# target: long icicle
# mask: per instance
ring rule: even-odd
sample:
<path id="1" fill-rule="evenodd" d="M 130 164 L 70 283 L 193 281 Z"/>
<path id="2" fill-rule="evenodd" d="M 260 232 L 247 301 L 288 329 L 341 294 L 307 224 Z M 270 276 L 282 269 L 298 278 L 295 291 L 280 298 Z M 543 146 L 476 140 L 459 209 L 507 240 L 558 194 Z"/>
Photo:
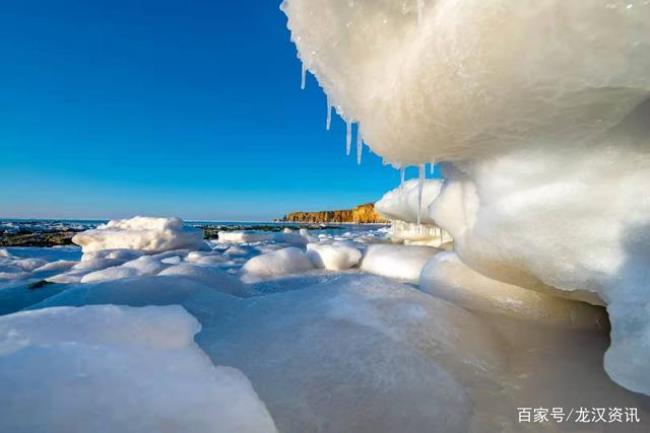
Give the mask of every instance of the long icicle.
<path id="1" fill-rule="evenodd" d="M 405 181 L 405 168 L 406 167 L 402 166 L 400 168 L 400 188 L 403 188 Z"/>
<path id="2" fill-rule="evenodd" d="M 352 124 L 350 121 L 346 121 L 346 155 L 349 156 L 351 152 L 352 132 Z"/>
<path id="3" fill-rule="evenodd" d="M 304 90 L 306 86 L 306 73 L 307 71 L 305 66 L 304 63 L 301 63 L 301 90 Z"/>
<path id="4" fill-rule="evenodd" d="M 416 0 L 417 2 L 417 13 L 418 25 L 421 23 L 422 19 L 423 12 L 424 6 L 424 0 Z"/>
<path id="5" fill-rule="evenodd" d="M 363 138 L 360 126 L 360 124 L 357 125 L 356 147 L 357 165 L 361 165 L 362 160 L 363 144 Z"/>
<path id="6" fill-rule="evenodd" d="M 332 105 L 329 96 L 327 96 L 327 105 L 326 124 L 326 130 L 329 131 L 331 126 L 332 112 Z"/>
<path id="7" fill-rule="evenodd" d="M 421 213 L 422 197 L 425 175 L 425 164 L 420 164 L 419 167 L 418 190 L 418 194 L 417 199 L 418 197 L 417 210 L 417 223 L 419 227 L 421 223 Z"/>

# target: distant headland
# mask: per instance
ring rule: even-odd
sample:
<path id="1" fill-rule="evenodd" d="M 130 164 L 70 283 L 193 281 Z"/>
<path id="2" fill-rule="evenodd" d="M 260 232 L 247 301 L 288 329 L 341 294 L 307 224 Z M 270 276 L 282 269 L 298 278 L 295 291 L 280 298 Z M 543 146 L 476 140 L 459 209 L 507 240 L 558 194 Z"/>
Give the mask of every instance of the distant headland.
<path id="1" fill-rule="evenodd" d="M 367 203 L 357 206 L 353 209 L 335 210 L 328 210 L 309 212 L 300 211 L 287 214 L 283 218 L 276 220 L 283 222 L 318 223 L 384 223 L 389 222 L 375 211 L 373 203 Z"/>

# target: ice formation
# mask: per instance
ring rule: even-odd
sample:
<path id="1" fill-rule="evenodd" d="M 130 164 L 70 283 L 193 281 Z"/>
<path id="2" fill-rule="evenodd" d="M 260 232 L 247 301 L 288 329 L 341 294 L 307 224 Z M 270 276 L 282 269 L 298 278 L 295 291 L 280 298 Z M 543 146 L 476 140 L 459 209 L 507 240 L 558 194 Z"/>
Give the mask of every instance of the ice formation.
<path id="1" fill-rule="evenodd" d="M 612 343 L 605 357 L 605 369 L 616 382 L 634 391 L 650 394 L 648 367 L 650 330 L 648 284 L 650 277 L 650 203 L 646 189 L 650 182 L 650 74 L 650 3 L 646 1 L 575 2 L 552 0 L 534 2 L 434 1 L 395 2 L 368 0 L 285 0 L 282 6 L 299 53 L 342 116 L 363 126 L 364 140 L 372 150 L 396 166 L 415 165 L 443 160 L 446 182 L 439 197 L 429 207 L 429 217 L 451 233 L 460 260 L 485 276 L 510 284 L 606 304 L 612 325 Z"/>
<path id="2" fill-rule="evenodd" d="M 418 179 L 402 180 L 400 186 L 384 194 L 382 198 L 375 203 L 375 208 L 378 213 L 391 221 L 391 238 L 396 242 L 403 242 L 407 244 L 424 245 L 439 247 L 452 240 L 451 236 L 445 231 L 440 228 L 426 211 L 431 203 L 438 197 L 443 185 L 443 181 L 439 179 L 432 179 L 426 180 L 421 177 Z"/>
<path id="3" fill-rule="evenodd" d="M 246 231 L 220 231 L 218 235 L 219 242 L 238 244 L 246 244 L 273 241 L 297 245 L 305 245 L 309 241 L 302 233 L 289 231 L 274 233 Z"/>
<path id="4" fill-rule="evenodd" d="M 0 430 L 8 432 L 118 432 L 141 433 L 157 431 L 214 432 L 232 433 L 247 432 L 271 433 L 276 431 L 273 421 L 248 380 L 240 371 L 229 367 L 215 367 L 192 339 L 201 327 L 197 321 L 179 306 L 134 308 L 111 306 L 87 306 L 82 308 L 63 307 L 18 313 L 0 318 Z"/>
<path id="5" fill-rule="evenodd" d="M 361 265 L 362 270 L 370 273 L 412 282 L 418 282 L 422 269 L 426 263 L 432 256 L 441 250 L 426 246 L 416 246 L 381 244 L 374 244 L 369 246 L 363 258 Z"/>
<path id="6" fill-rule="evenodd" d="M 232 276 L 218 269 L 207 266 L 203 266 L 186 263 L 182 263 L 170 267 L 159 273 L 160 276 L 170 276 L 183 277 L 186 279 L 195 281 L 209 287 L 214 287 L 225 293 L 240 296 L 246 292 L 239 280 Z"/>
<path id="7" fill-rule="evenodd" d="M 348 269 L 358 265 L 362 257 L 362 253 L 359 249 L 341 242 L 336 242 L 331 244 L 323 243 L 312 243 L 308 244 L 306 254 L 315 266 L 321 268 L 338 271 Z"/>
<path id="8" fill-rule="evenodd" d="M 111 249 L 124 249 L 139 250 L 150 253 L 183 248 L 198 248 L 203 242 L 203 235 L 200 229 L 184 225 L 182 220 L 178 218 L 135 217 L 130 219 L 114 220 L 99 226 L 95 229 L 82 232 L 74 236 L 73 242 L 82 247 L 83 252 L 87 253 Z"/>
<path id="9" fill-rule="evenodd" d="M 296 273 L 304 272 L 313 269 L 314 266 L 303 250 L 295 247 L 287 247 L 275 251 L 271 251 L 252 258 L 246 262 L 242 269 L 251 279 L 273 277 Z"/>
<path id="10" fill-rule="evenodd" d="M 213 325 L 197 336 L 197 341 L 208 354 L 225 355 L 224 362 L 243 371 L 251 381 L 272 415 L 280 432 L 295 433 L 315 431 L 330 432 L 386 433 L 391 432 L 420 433 L 426 431 L 467 432 L 473 415 L 471 393 L 464 385 L 465 381 L 487 382 L 502 368 L 502 358 L 491 330 L 483 327 L 470 313 L 408 287 L 374 276 L 353 276 L 306 288 L 257 298 L 216 317 Z"/>
<path id="11" fill-rule="evenodd" d="M 462 264 L 457 256 L 429 248 L 387 244 L 385 228 L 351 226 L 344 230 L 324 230 L 280 233 L 262 241 L 247 243 L 210 241 L 210 250 L 177 249 L 154 254 L 133 250 L 102 250 L 81 256 L 79 249 L 9 249 L 0 253 L 6 260 L 55 263 L 63 259 L 79 261 L 71 270 L 60 269 L 72 282 L 25 286 L 37 277 L 11 281 L 16 285 L 0 289 L 0 307 L 25 311 L 0 318 L 0 431 L 89 431 L 158 431 L 150 424 L 159 422 L 173 431 L 245 432 L 252 423 L 287 433 L 322 432 L 392 433 L 521 431 L 513 408 L 547 402 L 559 406 L 638 407 L 641 420 L 648 419 L 647 400 L 612 383 L 599 362 L 610 340 L 598 321 L 604 319 L 601 308 L 559 299 L 489 279 Z M 367 274 L 364 269 L 346 268 L 366 249 L 366 270 L 390 273 L 392 279 Z M 311 241 L 307 249 L 292 247 L 282 240 L 296 235 Z M 108 271 L 92 283 L 77 281 L 102 269 Z M 626 424 L 630 432 L 646 433 L 648 424 Z M 233 379 L 231 388 L 218 386 L 229 370 Z M 314 268 L 309 256 L 318 249 L 317 263 L 333 270 Z M 121 278 L 119 268 L 137 269 L 137 275 Z M 244 268 L 262 270 L 263 276 L 254 276 Z M 393 278 L 409 280 L 404 285 Z"/>
<path id="12" fill-rule="evenodd" d="M 218 238 L 220 242 L 238 243 L 249 243 L 267 241 L 273 238 L 273 233 L 255 233 L 247 231 L 220 231 L 218 234 Z"/>
<path id="13" fill-rule="evenodd" d="M 471 310 L 498 314 L 520 319 L 531 320 L 554 326 L 569 327 L 579 329 L 606 329 L 607 321 L 603 310 L 585 303 L 570 301 L 535 291 L 522 288 L 485 277 L 462 263 L 454 252 L 442 252 L 432 257 L 423 268 L 419 282 L 420 289 L 435 296 Z"/>
<path id="14" fill-rule="evenodd" d="M 441 180 L 437 179 L 427 179 L 421 183 L 418 179 L 412 179 L 403 182 L 400 186 L 384 194 L 382 198 L 375 203 L 375 210 L 381 215 L 390 220 L 399 220 L 409 222 L 417 222 L 418 207 L 422 207 L 425 211 L 421 216 L 421 223 L 428 224 L 435 224 L 435 222 L 426 211 L 429 205 L 437 198 L 440 193 L 443 184 Z M 422 187 L 420 192 L 420 184 Z"/>

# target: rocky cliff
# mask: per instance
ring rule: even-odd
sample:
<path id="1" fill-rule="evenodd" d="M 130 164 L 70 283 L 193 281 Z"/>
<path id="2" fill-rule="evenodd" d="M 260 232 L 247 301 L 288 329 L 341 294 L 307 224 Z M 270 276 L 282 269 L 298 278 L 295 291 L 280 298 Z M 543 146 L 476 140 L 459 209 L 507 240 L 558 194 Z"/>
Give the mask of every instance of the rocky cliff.
<path id="1" fill-rule="evenodd" d="M 318 223 L 382 223 L 387 221 L 375 212 L 373 203 L 368 203 L 357 206 L 353 209 L 309 212 L 296 212 L 290 213 L 283 218 L 282 221 Z"/>

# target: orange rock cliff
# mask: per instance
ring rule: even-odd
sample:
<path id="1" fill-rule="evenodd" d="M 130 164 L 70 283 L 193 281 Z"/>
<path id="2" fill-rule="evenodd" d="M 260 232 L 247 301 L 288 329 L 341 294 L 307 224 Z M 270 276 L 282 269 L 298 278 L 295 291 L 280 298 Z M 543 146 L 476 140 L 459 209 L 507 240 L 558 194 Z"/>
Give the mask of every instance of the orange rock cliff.
<path id="1" fill-rule="evenodd" d="M 384 223 L 388 221 L 375 212 L 373 203 L 368 203 L 357 206 L 353 209 L 325 211 L 305 212 L 292 212 L 283 217 L 281 221 L 316 223 Z"/>

